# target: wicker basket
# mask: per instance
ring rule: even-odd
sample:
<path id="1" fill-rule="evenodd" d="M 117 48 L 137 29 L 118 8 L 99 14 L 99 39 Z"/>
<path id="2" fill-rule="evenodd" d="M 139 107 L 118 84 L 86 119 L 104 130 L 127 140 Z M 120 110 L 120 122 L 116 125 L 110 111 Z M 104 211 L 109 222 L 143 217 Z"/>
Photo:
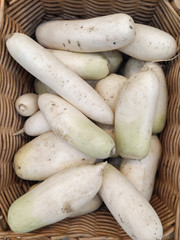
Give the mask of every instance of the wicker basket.
<path id="1" fill-rule="evenodd" d="M 27 191 L 31 183 L 27 181 L 23 181 L 16 176 L 13 170 L 12 161 L 14 153 L 26 142 L 30 140 L 28 136 L 13 136 L 12 133 L 21 128 L 25 120 L 15 112 L 14 103 L 17 97 L 22 94 L 33 91 L 33 82 L 34 78 L 17 64 L 8 53 L 5 44 L 5 38 L 6 34 L 14 32 L 23 32 L 33 37 L 35 29 L 39 23 L 45 20 L 49 20 L 55 18 L 63 18 L 67 19 L 76 18 L 87 18 L 121 12 L 130 14 L 136 22 L 152 25 L 168 32 L 177 40 L 178 45 L 180 45 L 180 18 L 177 13 L 167 1 L 160 0 L 106 0 L 42 0 L 9 0 L 5 2 L 1 0 L 0 11 L 1 11 L 0 26 L 1 30 L 0 47 L 1 51 L 0 58 L 0 155 L 0 239 L 50 239 L 54 240 L 69 237 L 77 239 L 130 239 L 124 232 L 114 219 L 108 210 L 104 207 L 93 213 L 81 217 L 70 219 L 66 219 L 58 223 L 27 234 L 18 234 L 9 230 L 7 223 L 7 215 L 8 209 L 12 202 Z M 169 99 L 167 121 L 165 129 L 160 136 L 163 148 L 163 155 L 159 167 L 154 192 L 151 203 L 157 212 L 163 224 L 164 234 L 163 239 L 173 235 L 173 239 L 180 240 L 180 108 L 180 56 L 171 62 L 163 63 L 164 70 L 167 76 L 167 82 L 169 93 Z"/>

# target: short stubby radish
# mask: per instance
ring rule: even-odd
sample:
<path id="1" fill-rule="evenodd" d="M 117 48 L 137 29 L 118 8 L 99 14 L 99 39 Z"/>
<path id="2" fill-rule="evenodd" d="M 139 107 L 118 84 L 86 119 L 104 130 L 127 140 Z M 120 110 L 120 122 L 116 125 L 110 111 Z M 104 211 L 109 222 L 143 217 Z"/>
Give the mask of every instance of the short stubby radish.
<path id="1" fill-rule="evenodd" d="M 23 116 L 27 117 L 33 115 L 37 110 L 38 112 L 39 107 L 38 106 L 38 95 L 33 93 L 26 93 L 28 94 L 24 94 L 18 97 L 15 102 L 15 107 L 17 112 L 22 116 Z"/>
<path id="2" fill-rule="evenodd" d="M 80 53 L 67 51 L 59 50 L 47 49 L 53 54 L 69 68 L 75 72 L 81 77 L 85 80 L 99 80 L 105 77 L 109 74 L 110 64 L 107 58 L 101 53 Z"/>
<path id="3" fill-rule="evenodd" d="M 87 155 L 96 158 L 106 158 L 114 154 L 115 148 L 115 144 L 112 138 L 103 130 L 90 120 L 82 113 L 77 109 L 67 102 L 58 96 L 51 94 L 43 94 L 39 96 L 38 103 L 40 109 L 44 115 L 47 121 L 53 132 L 57 135 L 61 137 L 75 148 Z"/>
<path id="4" fill-rule="evenodd" d="M 148 154 L 145 158 L 140 160 L 128 159 L 122 159 L 121 162 L 119 169 L 122 174 L 128 179 L 143 196 L 149 201 L 150 201 L 153 192 L 156 173 L 157 171 L 158 165 L 161 155 L 162 150 L 160 141 L 157 136 L 153 135 L 151 139 L 151 145 L 150 150 Z"/>
<path id="5" fill-rule="evenodd" d="M 25 133 L 30 136 L 34 136 L 34 137 L 50 131 L 51 131 L 51 129 L 46 119 L 41 111 L 38 111 L 35 113 L 26 120 L 24 124 L 24 127 L 15 133 L 14 134 L 14 135 L 18 135 L 22 133 Z"/>
<path id="6" fill-rule="evenodd" d="M 103 16 L 88 19 L 62 20 L 53 20 L 45 22 L 39 25 L 36 29 L 35 35 L 38 42 L 42 45 L 48 48 L 57 49 L 67 50 L 77 52 L 97 52 L 108 51 L 116 49 L 125 46 L 130 43 L 133 39 L 135 34 L 134 27 L 134 22 L 131 16 L 126 14 L 120 13 Z"/>
<path id="7" fill-rule="evenodd" d="M 34 89 L 35 93 L 39 95 L 45 93 L 49 93 L 56 94 L 56 92 L 50 88 L 45 84 L 39 80 L 37 79 L 35 79 L 34 82 Z"/>
<path id="8" fill-rule="evenodd" d="M 154 120 L 152 133 L 155 134 L 162 132 L 165 126 L 166 122 L 167 109 L 168 101 L 168 92 L 165 75 L 161 66 L 159 63 L 153 63 L 139 60 L 132 58 L 130 58 L 125 65 L 124 74 L 127 78 L 131 77 L 133 74 L 141 70 L 151 70 L 157 76 L 159 83 L 159 92 L 158 97 L 156 110 Z"/>
<path id="9" fill-rule="evenodd" d="M 90 201 L 97 193 L 102 183 L 102 173 L 106 163 L 101 163 L 97 165 L 86 165 L 73 168 L 69 168 L 63 171 L 61 171 L 55 174 L 41 183 L 33 189 L 23 195 L 15 201 L 11 205 L 8 212 L 8 223 L 12 231 L 19 233 L 26 233 L 57 222 L 68 217 Z"/>
<path id="10" fill-rule="evenodd" d="M 14 169 L 18 177 L 28 180 L 39 181 L 44 180 L 49 177 L 58 172 L 67 168 L 85 164 L 92 164 L 97 160 L 88 156 L 77 150 L 57 136 L 51 131 L 38 136 L 20 148 L 15 154 L 13 163 Z"/>
<path id="11" fill-rule="evenodd" d="M 123 57 L 121 52 L 117 50 L 114 50 L 110 51 L 102 52 L 102 53 L 108 60 L 110 64 L 110 73 L 116 73 L 119 69 L 123 60 Z"/>
<path id="12" fill-rule="evenodd" d="M 122 52 L 130 56 L 140 60 L 149 61 L 155 61 L 153 60 L 160 61 L 167 60 L 173 57 L 176 53 L 177 49 L 177 45 L 175 39 L 168 33 L 164 31 L 154 27 L 146 25 L 140 24 L 135 23 L 135 30 L 136 34 L 132 42 L 126 46 L 125 47 L 118 49 Z"/>
<path id="13" fill-rule="evenodd" d="M 7 36 L 6 45 L 9 52 L 14 59 L 25 69 L 35 77 L 41 81 L 54 91 L 81 111 L 88 117 L 95 121 L 104 123 L 109 124 L 113 124 L 114 118 L 112 111 L 108 105 L 96 91 L 84 80 L 73 71 L 65 66 L 61 61 L 46 49 L 39 44 L 31 38 L 24 34 L 20 33 L 14 33 L 9 36 Z"/>
<path id="14" fill-rule="evenodd" d="M 111 108 L 113 112 L 115 112 L 116 104 L 118 98 L 122 87 L 127 80 L 125 77 L 114 73 L 112 73 L 105 78 L 97 82 L 96 87 L 95 85 L 95 90 L 101 95 L 104 100 Z"/>
<path id="15" fill-rule="evenodd" d="M 159 83 L 157 78 L 155 74 L 151 71 L 141 71 L 131 76 L 128 80 L 124 85 L 116 105 L 115 116 L 115 127 L 116 147 L 118 152 L 120 156 L 124 158 L 141 159 L 145 157 L 148 153 L 150 149 L 150 145 L 152 132 L 153 122 L 155 114 L 158 96 L 159 87 Z"/>
<path id="16" fill-rule="evenodd" d="M 139 193 L 128 179 L 118 170 L 114 167 L 109 164 L 108 163 L 104 169 L 103 176 L 103 181 L 100 189 L 99 194 L 107 207 L 116 220 L 124 230 L 130 237 L 131 239 L 136 240 L 161 240 L 163 232 L 162 224 L 157 214 L 153 208 L 147 200 Z"/>

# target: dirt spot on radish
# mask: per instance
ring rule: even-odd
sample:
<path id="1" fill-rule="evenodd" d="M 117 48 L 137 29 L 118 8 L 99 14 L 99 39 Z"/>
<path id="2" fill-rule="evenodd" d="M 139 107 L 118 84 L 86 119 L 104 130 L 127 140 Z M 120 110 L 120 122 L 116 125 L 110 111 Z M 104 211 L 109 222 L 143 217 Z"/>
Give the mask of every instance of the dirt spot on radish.
<path id="1" fill-rule="evenodd" d="M 81 47 L 79 40 L 78 42 L 77 40 L 77 44 L 80 49 Z"/>
<path id="2" fill-rule="evenodd" d="M 70 203 L 69 202 L 65 202 L 63 205 L 62 209 L 61 209 L 63 213 L 68 213 L 73 212 L 73 210 Z"/>

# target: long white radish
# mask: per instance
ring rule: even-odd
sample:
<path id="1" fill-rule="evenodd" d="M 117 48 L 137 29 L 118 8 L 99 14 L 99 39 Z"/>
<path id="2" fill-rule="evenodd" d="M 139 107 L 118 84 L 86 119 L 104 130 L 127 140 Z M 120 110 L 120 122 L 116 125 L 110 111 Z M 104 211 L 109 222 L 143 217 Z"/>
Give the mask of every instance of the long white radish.
<path id="1" fill-rule="evenodd" d="M 109 210 L 116 220 L 124 230 L 128 234 L 132 240 L 161 240 L 162 238 L 163 231 L 161 222 L 157 214 L 153 208 L 147 200 L 139 193 L 128 179 L 118 170 L 114 167 L 109 164 L 108 163 L 104 169 L 103 176 L 103 181 L 100 189 L 99 194 Z"/>
<path id="2" fill-rule="evenodd" d="M 31 232 L 32 231 L 40 228 L 57 222 L 68 217 L 87 203 L 96 195 L 102 183 L 102 173 L 106 163 L 101 163 L 97 165 L 87 165 L 81 166 L 74 168 L 69 168 L 54 175 L 47 179 L 30 191 L 26 193 L 15 201 L 10 207 L 8 213 L 8 223 L 12 231 L 19 233 Z"/>
<path id="3" fill-rule="evenodd" d="M 165 75 L 161 66 L 159 63 L 155 63 L 147 62 L 139 60 L 132 58 L 130 58 L 125 65 L 124 74 L 128 79 L 131 76 L 135 73 L 141 70 L 149 70 L 153 71 L 156 75 L 158 79 L 159 83 L 159 92 L 158 97 L 156 110 L 154 120 L 152 132 L 154 134 L 160 133 L 164 128 L 165 127 L 167 111 L 168 99 L 168 93 Z"/>
<path id="4" fill-rule="evenodd" d="M 34 82 L 34 89 L 35 93 L 39 95 L 45 93 L 49 93 L 56 94 L 56 92 L 50 88 L 45 84 L 39 80 L 37 79 L 35 79 Z"/>
<path id="5" fill-rule="evenodd" d="M 115 132 L 116 140 L 115 140 L 118 153 L 122 158 L 140 159 L 144 158 L 148 153 L 150 149 L 150 144 L 152 132 L 153 122 L 155 114 L 158 96 L 159 86 L 159 82 L 155 74 L 151 70 L 137 72 L 128 79 L 121 90 L 121 93 L 117 102 L 115 113 Z"/>
<path id="6" fill-rule="evenodd" d="M 38 103 L 40 109 L 44 115 L 47 121 L 53 132 L 57 135 L 61 137 L 75 148 L 87 155 L 96 158 L 107 158 L 114 154 L 115 148 L 115 144 L 112 138 L 103 130 L 90 120 L 82 113 L 77 109 L 67 102 L 58 96 L 51 94 L 43 94 L 39 96 Z"/>
<path id="7" fill-rule="evenodd" d="M 11 56 L 23 67 L 29 72 L 69 102 L 81 111 L 87 116 L 95 121 L 109 124 L 113 124 L 113 115 L 112 111 L 108 105 L 96 91 L 87 83 L 75 73 L 69 69 L 59 60 L 51 53 L 31 38 L 24 34 L 20 33 L 14 33 L 8 37 L 7 35 L 6 45 Z"/>
<path id="8" fill-rule="evenodd" d="M 105 77 L 109 74 L 110 64 L 107 58 L 100 53 L 81 53 L 66 51 L 49 49 L 49 51 L 53 54 L 69 68 L 75 72 L 81 77 L 85 80 L 99 80 Z"/>
<path id="9" fill-rule="evenodd" d="M 151 139 L 151 146 L 150 150 L 148 154 L 145 158 L 140 160 L 128 159 L 122 159 L 121 162 L 119 170 L 135 187 L 149 202 L 150 200 L 153 192 L 156 173 L 157 171 L 158 165 L 161 155 L 162 150 L 160 141 L 159 141 L 158 137 L 154 135 Z"/>
<path id="10" fill-rule="evenodd" d="M 13 163 L 14 169 L 17 175 L 18 176 L 23 179 L 37 181 L 45 180 L 47 178 L 58 172 L 67 168 L 85 164 L 92 164 L 97 160 L 94 158 L 92 158 L 84 154 L 77 150 L 50 131 L 39 136 L 35 138 L 20 148 L 15 154 Z"/>
<path id="11" fill-rule="evenodd" d="M 33 93 L 26 93 L 28 94 L 24 94 L 18 97 L 15 102 L 15 107 L 17 112 L 22 116 L 23 116 L 27 117 L 32 115 L 39 109 L 38 105 L 37 101 L 38 103 L 38 95 Z"/>
<path id="12" fill-rule="evenodd" d="M 110 66 L 110 73 L 116 73 L 120 67 L 123 60 L 123 57 L 121 52 L 117 50 L 112 50 L 114 51 L 110 51 L 102 52 L 102 54 L 109 60 Z"/>
<path id="13" fill-rule="evenodd" d="M 103 79 L 98 81 L 95 87 L 95 90 L 101 95 L 104 100 L 111 108 L 113 112 L 115 112 L 116 104 L 118 98 L 121 90 L 124 84 L 127 80 L 125 77 L 114 73 L 112 73 Z"/>
<path id="14" fill-rule="evenodd" d="M 155 61 L 153 60 L 160 61 L 167 60 L 169 59 L 175 55 L 177 50 L 177 45 L 175 39 L 168 33 L 157 28 L 151 26 L 140 24 L 135 23 L 135 30 L 136 34 L 132 42 L 126 46 L 122 48 L 118 49 L 122 52 L 130 56 L 140 60 L 149 61 Z"/>
<path id="15" fill-rule="evenodd" d="M 51 131 L 51 129 L 46 119 L 41 111 L 38 111 L 35 113 L 26 120 L 24 124 L 24 127 L 15 133 L 14 135 L 18 135 L 22 133 L 25 133 L 30 136 L 34 136 L 34 137 L 50 131 Z"/>
<path id="16" fill-rule="evenodd" d="M 108 51 L 116 49 L 125 46 L 133 40 L 135 34 L 134 27 L 134 22 L 131 16 L 126 14 L 120 13 L 102 16 L 89 19 L 71 20 L 58 20 L 50 21 L 40 24 L 37 28 L 35 33 L 37 41 L 42 45 L 48 48 L 66 50 L 78 52 L 97 52 Z"/>

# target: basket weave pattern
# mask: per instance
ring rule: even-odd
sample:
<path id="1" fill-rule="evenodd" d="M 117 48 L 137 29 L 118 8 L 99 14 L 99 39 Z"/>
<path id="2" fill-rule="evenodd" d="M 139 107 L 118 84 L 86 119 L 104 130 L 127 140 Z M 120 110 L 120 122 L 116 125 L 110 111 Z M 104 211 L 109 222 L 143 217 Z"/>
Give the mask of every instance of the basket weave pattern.
<path id="1" fill-rule="evenodd" d="M 168 32 L 177 40 L 178 46 L 180 46 L 180 18 L 175 11 L 167 1 L 160 0 L 147 0 L 143 1 L 133 0 L 101 0 L 99 1 L 91 0 L 11 0 L 5 1 L 1 0 L 0 10 L 2 14 L 0 20 L 0 83 L 0 214 L 3 218 L 0 223 L 4 222 L 2 230 L 0 227 L 0 239 L 18 239 L 15 237 L 21 237 L 21 239 L 50 239 L 55 240 L 67 237 L 78 237 L 81 239 L 130 239 L 121 228 L 112 216 L 105 206 L 93 213 L 81 217 L 70 219 L 66 219 L 58 223 L 38 230 L 31 233 L 22 234 L 18 234 L 11 231 L 6 227 L 7 215 L 8 210 L 13 201 L 23 194 L 28 191 L 31 183 L 20 179 L 14 174 L 12 161 L 15 152 L 24 144 L 31 139 L 27 136 L 13 136 L 13 133 L 22 127 L 24 122 L 24 118 L 19 116 L 15 110 L 14 103 L 18 96 L 28 92 L 33 92 L 33 77 L 14 61 L 8 53 L 5 44 L 5 39 L 6 35 L 14 32 L 22 32 L 32 37 L 38 24 L 46 20 L 57 19 L 87 18 L 115 13 L 123 12 L 131 15 L 135 22 L 147 24 L 157 27 Z M 178 57 L 169 63 L 164 63 L 163 67 L 167 77 L 167 83 L 169 95 L 167 122 L 165 129 L 160 136 L 163 149 L 163 155 L 158 170 L 154 192 L 151 203 L 157 212 L 163 224 L 164 233 L 164 237 L 169 236 L 172 232 L 175 240 L 180 240 L 180 108 L 180 57 Z"/>

